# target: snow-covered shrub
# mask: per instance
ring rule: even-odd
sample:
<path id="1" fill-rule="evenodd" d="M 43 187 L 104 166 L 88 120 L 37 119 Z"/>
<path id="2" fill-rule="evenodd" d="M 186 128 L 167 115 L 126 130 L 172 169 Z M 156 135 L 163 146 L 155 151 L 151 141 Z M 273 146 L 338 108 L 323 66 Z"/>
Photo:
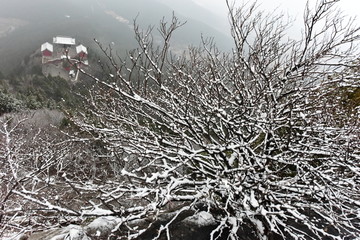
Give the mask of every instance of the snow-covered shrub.
<path id="1" fill-rule="evenodd" d="M 289 40 L 287 36 L 287 24 L 282 21 L 282 16 L 271 16 L 256 12 L 254 5 L 244 6 L 237 10 L 230 7 L 230 20 L 234 45 L 232 53 L 220 52 L 212 41 L 204 40 L 201 48 L 191 48 L 182 56 L 171 54 L 169 41 L 173 33 L 182 24 L 174 17 L 169 23 L 161 22 L 159 30 L 164 40 L 162 46 L 155 46 L 151 32 L 143 32 L 135 25 L 136 38 L 140 48 L 130 51 L 127 59 L 116 58 L 102 47 L 112 69 L 111 81 L 90 76 L 99 85 L 87 98 L 88 110 L 71 118 L 80 131 L 73 135 L 73 140 L 80 142 L 96 142 L 104 152 L 114 174 L 96 181 L 66 181 L 84 202 L 81 208 L 53 204 L 49 206 L 61 212 L 82 217 L 115 215 L 121 219 L 112 232 L 125 229 L 128 239 L 135 239 L 152 227 L 157 218 L 167 212 L 171 217 L 157 228 L 158 238 L 171 237 L 170 228 L 183 213 L 194 209 L 214 218 L 217 226 L 209 237 L 213 239 L 225 232 L 229 239 L 239 239 L 242 229 L 253 229 L 259 239 L 354 239 L 359 233 L 360 182 L 359 173 L 359 121 L 347 121 L 342 124 L 332 121 L 333 116 L 344 112 L 330 111 L 325 92 L 336 84 L 357 84 L 352 74 L 346 74 L 346 68 L 356 54 L 355 44 L 359 39 L 359 30 L 332 10 L 336 1 L 320 1 L 314 12 L 309 7 L 305 10 L 303 35 L 300 40 Z M 142 222 L 141 227 L 131 224 L 137 221 Z"/>
<path id="2" fill-rule="evenodd" d="M 230 19 L 234 44 L 233 53 L 220 52 L 211 41 L 204 40 L 201 48 L 191 48 L 182 56 L 172 55 L 169 51 L 169 40 L 173 32 L 181 25 L 175 17 L 170 23 L 162 22 L 159 29 L 164 39 L 160 48 L 154 46 L 150 32 L 142 32 L 135 26 L 139 48 L 129 53 L 128 59 L 115 61 L 110 52 L 105 52 L 114 71 L 113 83 L 93 77 L 105 90 L 94 91 L 88 100 L 90 113 L 74 120 L 82 130 L 105 144 L 114 157 L 119 153 L 135 156 L 129 164 L 127 158 L 117 158 L 122 168 L 119 182 L 105 191 L 100 198 L 116 200 L 120 206 L 123 199 L 140 199 L 131 208 L 111 208 L 112 213 L 132 219 L 155 214 L 175 202 L 182 203 L 179 212 L 198 203 L 206 204 L 209 212 L 215 213 L 219 225 L 212 235 L 227 230 L 230 239 L 237 239 L 239 230 L 245 224 L 253 227 L 259 239 L 277 236 L 286 239 L 320 239 L 340 236 L 352 238 L 359 233 L 359 121 L 348 121 L 341 125 L 333 121 L 324 121 L 344 112 L 329 111 L 325 92 L 335 83 L 349 84 L 353 75 L 344 75 L 346 67 L 355 55 L 354 42 L 359 40 L 358 30 L 338 16 L 332 9 L 336 1 L 321 1 L 313 12 L 308 6 L 304 16 L 305 24 L 301 40 L 288 40 L 286 33 L 288 25 L 282 22 L 281 16 L 271 16 L 256 12 L 254 5 L 243 7 L 237 10 L 230 8 Z M 144 229 L 131 229 L 132 237 L 138 236 Z M 167 225 L 159 228 L 159 233 L 169 234 Z"/>

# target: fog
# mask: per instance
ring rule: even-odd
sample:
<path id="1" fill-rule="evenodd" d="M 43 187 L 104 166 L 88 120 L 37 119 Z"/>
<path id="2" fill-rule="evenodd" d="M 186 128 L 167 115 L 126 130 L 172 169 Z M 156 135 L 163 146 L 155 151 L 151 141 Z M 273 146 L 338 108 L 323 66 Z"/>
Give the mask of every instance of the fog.
<path id="1" fill-rule="evenodd" d="M 135 18 L 144 30 L 150 26 L 157 26 L 163 17 L 169 20 L 174 12 L 177 17 L 186 24 L 178 30 L 173 39 L 172 46 L 174 51 L 180 52 L 190 45 L 199 45 L 202 36 L 213 37 L 219 48 L 223 50 L 229 50 L 233 47 L 230 35 L 230 29 L 227 16 L 228 12 L 225 0 L 136 0 L 132 1 L 122 0 L 76 0 L 61 0 L 57 1 L 37 0 L 28 1 L 18 0 L 0 0 L 0 71 L 9 72 L 25 57 L 37 50 L 42 43 L 51 40 L 54 35 L 62 35 L 74 37 L 80 42 L 92 48 L 96 48 L 93 39 L 97 39 L 104 44 L 113 43 L 118 52 L 136 47 L 133 30 L 133 22 Z M 294 27 L 289 30 L 291 37 L 296 38 L 300 36 L 302 24 L 302 15 L 306 0 L 293 1 L 279 0 L 272 1 L 258 0 L 259 9 L 270 12 L 282 13 L 294 20 Z M 353 16 L 357 14 L 356 10 L 360 3 L 353 0 L 341 0 L 338 4 L 339 8 L 343 10 L 345 15 Z M 238 7 L 243 1 L 235 1 Z M 154 35 L 159 34 L 154 27 Z M 311 0 L 310 4 L 314 4 L 316 0 Z M 159 40 L 159 36 L 154 38 Z"/>
<path id="2" fill-rule="evenodd" d="M 306 4 L 309 2 L 310 8 L 314 9 L 314 8 L 318 0 L 299 0 L 295 1 L 283 0 L 257 0 L 258 9 L 266 12 L 278 14 L 283 14 L 289 18 L 292 22 L 293 26 L 290 31 L 290 35 L 295 38 L 300 37 L 301 30 L 303 26 L 303 15 Z M 227 19 L 228 11 L 226 0 L 222 1 L 216 0 L 193 0 L 197 5 L 201 7 L 210 11 L 218 16 L 222 19 Z M 360 1 L 352 0 L 338 0 L 336 4 L 337 9 L 345 16 L 349 18 L 355 18 L 358 24 L 360 24 L 359 14 L 360 5 Z M 244 2 L 251 3 L 256 1 L 243 1 L 229 0 L 230 5 L 234 4 L 235 8 L 241 6 Z"/>
<path id="3" fill-rule="evenodd" d="M 293 17 L 301 18 L 303 13 L 304 7 L 308 1 L 306 0 L 289 1 L 287 0 L 256 0 L 261 9 L 269 11 L 272 11 L 276 9 L 283 12 L 287 13 Z M 227 12 L 227 8 L 225 0 L 224 1 L 214 0 L 192 0 L 197 4 L 202 7 L 211 11 L 219 16 L 226 17 Z M 360 1 L 352 0 L 339 0 L 337 4 L 338 8 L 342 10 L 345 15 L 350 16 L 359 16 Z M 231 2 L 235 2 L 238 7 L 243 1 L 228 1 Z M 308 2 L 312 5 L 316 4 L 316 0 L 311 0 Z M 253 0 L 248 2 L 254 2 Z"/>
<path id="4" fill-rule="evenodd" d="M 154 26 L 154 40 L 161 41 L 157 28 L 161 19 L 170 20 L 174 12 L 181 22 L 187 23 L 177 31 L 173 38 L 172 45 L 174 51 L 182 51 L 189 45 L 199 45 L 202 37 L 214 37 L 220 49 L 229 50 L 232 46 L 232 42 L 225 25 L 227 21 L 189 0 L 171 4 L 162 0 L 137 0 L 133 1 L 119 0 L 106 0 L 102 1 L 92 0 L 79 0 L 75 1 L 67 0 L 54 1 L 40 0 L 25 1 L 21 0 L 10 1 L 6 0 L 0 0 L 0 47 L 0 71 L 8 72 L 12 69 L 25 57 L 37 50 L 43 42 L 50 41 L 55 35 L 61 35 L 75 37 L 79 43 L 83 43 L 92 48 L 96 48 L 94 39 L 98 40 L 105 45 L 112 44 L 117 51 L 123 51 L 136 47 L 133 30 L 134 18 L 143 30 L 150 26 Z"/>

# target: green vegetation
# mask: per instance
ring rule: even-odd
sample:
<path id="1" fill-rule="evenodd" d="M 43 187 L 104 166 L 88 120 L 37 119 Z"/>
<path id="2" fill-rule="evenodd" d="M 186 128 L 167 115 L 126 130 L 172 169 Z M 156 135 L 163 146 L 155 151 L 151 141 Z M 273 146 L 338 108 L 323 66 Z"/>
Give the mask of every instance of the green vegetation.
<path id="1" fill-rule="evenodd" d="M 12 73 L 8 78 L 0 80 L 0 114 L 16 111 L 23 109 L 30 109 L 32 110 L 44 108 L 54 109 L 60 107 L 68 109 L 80 107 L 81 103 L 81 98 L 77 93 L 82 92 L 84 95 L 84 86 L 81 82 L 72 84 L 66 80 L 59 77 L 43 76 L 38 66 L 33 66 L 31 69 L 31 74 L 26 74 L 24 70 L 20 69 L 19 74 Z"/>
<path id="2" fill-rule="evenodd" d="M 17 99 L 11 94 L 7 93 L 5 90 L 1 89 L 0 90 L 0 115 L 7 113 L 21 110 L 24 106 L 23 107 L 24 103 L 21 100 Z"/>
<path id="3" fill-rule="evenodd" d="M 360 106 L 360 87 L 342 87 L 339 92 L 341 97 L 341 103 L 352 111 L 356 109 L 356 108 Z"/>

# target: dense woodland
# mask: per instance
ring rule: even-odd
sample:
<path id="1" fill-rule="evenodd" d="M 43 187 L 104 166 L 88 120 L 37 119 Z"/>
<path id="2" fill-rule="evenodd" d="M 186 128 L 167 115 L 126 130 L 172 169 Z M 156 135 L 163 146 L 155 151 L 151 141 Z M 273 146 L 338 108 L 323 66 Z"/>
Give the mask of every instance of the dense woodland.
<path id="1" fill-rule="evenodd" d="M 220 51 L 211 39 L 202 39 L 202 47 L 189 47 L 182 56 L 171 52 L 171 36 L 184 24 L 177 18 L 163 19 L 158 27 L 142 30 L 138 25 L 133 26 L 138 47 L 128 52 L 126 57 L 117 56 L 110 47 L 97 41 L 98 48 L 102 50 L 101 71 L 82 71 L 83 80 L 75 83 L 42 75 L 38 65 L 23 64 L 12 74 L 0 75 L 0 189 L 0 237 L 12 233 L 33 234 L 54 227 L 62 227 L 72 224 L 86 225 L 99 217 L 112 217 L 114 224 L 108 232 L 70 232 L 66 239 L 180 239 L 176 232 L 176 225 L 185 213 L 209 217 L 211 227 L 204 239 L 356 239 L 360 234 L 360 95 L 359 27 L 351 20 L 341 17 L 336 10 L 336 1 L 319 1 L 315 9 L 307 7 L 304 16 L 304 28 L 300 40 L 290 40 L 286 34 L 289 24 L 282 16 L 267 15 L 258 11 L 256 5 L 246 4 L 237 9 L 228 3 L 231 28 L 234 44 L 232 52 Z M 152 33 L 157 29 L 162 37 L 161 45 L 154 41 Z"/>

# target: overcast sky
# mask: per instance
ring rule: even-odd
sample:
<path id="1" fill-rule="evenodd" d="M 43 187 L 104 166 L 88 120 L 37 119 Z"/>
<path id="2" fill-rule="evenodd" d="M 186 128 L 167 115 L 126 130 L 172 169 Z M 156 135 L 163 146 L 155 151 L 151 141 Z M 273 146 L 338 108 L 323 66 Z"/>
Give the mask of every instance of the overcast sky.
<path id="1" fill-rule="evenodd" d="M 301 18 L 305 4 L 306 4 L 307 0 L 258 0 L 257 2 L 261 5 L 261 9 L 263 9 L 271 11 L 275 9 L 284 11 L 289 13 L 291 17 L 296 17 Z M 198 4 L 220 15 L 226 15 L 226 9 L 225 0 L 193 0 Z M 360 0 L 339 0 L 338 6 L 343 10 L 346 15 L 350 15 L 352 16 L 360 15 Z M 317 0 L 310 0 L 310 2 L 315 3 Z M 242 2 L 242 0 L 235 0 L 235 2 Z M 357 17 L 360 25 L 360 20 L 359 16 Z"/>

